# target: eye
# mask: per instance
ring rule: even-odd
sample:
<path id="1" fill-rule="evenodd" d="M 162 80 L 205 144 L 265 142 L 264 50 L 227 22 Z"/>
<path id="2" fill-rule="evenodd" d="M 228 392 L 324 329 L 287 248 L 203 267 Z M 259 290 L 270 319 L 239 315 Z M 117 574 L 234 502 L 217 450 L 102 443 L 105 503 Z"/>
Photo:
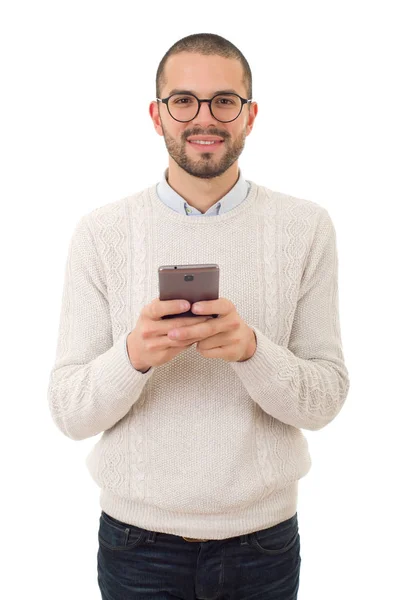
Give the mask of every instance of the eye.
<path id="1" fill-rule="evenodd" d="M 192 102 L 193 102 L 193 98 L 192 98 L 189 96 L 181 96 L 173 99 L 173 104 L 186 104 Z"/>

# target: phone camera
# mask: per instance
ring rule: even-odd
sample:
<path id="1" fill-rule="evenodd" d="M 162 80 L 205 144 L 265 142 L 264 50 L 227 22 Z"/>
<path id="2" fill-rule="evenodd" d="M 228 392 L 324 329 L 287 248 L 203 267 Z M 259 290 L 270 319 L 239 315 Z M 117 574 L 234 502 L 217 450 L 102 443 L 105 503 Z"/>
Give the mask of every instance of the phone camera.
<path id="1" fill-rule="evenodd" d="M 184 278 L 185 281 L 192 281 L 194 278 L 194 276 L 192 275 L 185 275 Z"/>

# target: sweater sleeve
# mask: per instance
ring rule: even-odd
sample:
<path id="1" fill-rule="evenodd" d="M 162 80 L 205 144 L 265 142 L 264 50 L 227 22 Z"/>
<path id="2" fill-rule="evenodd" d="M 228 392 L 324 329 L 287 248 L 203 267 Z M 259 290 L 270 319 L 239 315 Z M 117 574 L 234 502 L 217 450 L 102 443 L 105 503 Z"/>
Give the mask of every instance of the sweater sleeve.
<path id="1" fill-rule="evenodd" d="M 338 262 L 335 229 L 327 209 L 322 208 L 321 213 L 301 281 L 290 337 L 287 348 L 274 343 L 256 327 L 252 327 L 257 337 L 257 347 L 253 356 L 246 361 L 230 363 L 251 397 L 267 413 L 284 423 L 303 429 L 318 430 L 330 423 L 340 411 L 348 394 L 350 382 L 343 356 L 339 318 L 338 283 Z"/>
<path id="2" fill-rule="evenodd" d="M 126 344 L 126 331 L 113 343 L 112 328 L 104 269 L 88 223 L 89 215 L 85 215 L 78 223 L 70 241 L 66 264 L 55 362 L 50 373 L 48 389 L 48 401 L 51 415 L 56 425 L 65 435 L 74 440 L 80 440 L 94 436 L 116 424 L 130 409 L 138 399 L 145 384 L 154 371 L 154 367 L 145 373 L 136 370 L 130 362 Z"/>

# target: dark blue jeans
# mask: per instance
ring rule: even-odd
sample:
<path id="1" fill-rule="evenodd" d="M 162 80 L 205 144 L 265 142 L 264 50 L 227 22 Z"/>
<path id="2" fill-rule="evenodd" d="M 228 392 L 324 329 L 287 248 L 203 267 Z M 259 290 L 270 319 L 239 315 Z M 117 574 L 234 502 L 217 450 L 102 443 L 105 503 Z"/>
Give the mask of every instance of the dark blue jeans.
<path id="1" fill-rule="evenodd" d="M 170 599 L 193 600 L 199 599 L 216 600 L 296 600 L 299 586 L 300 564 L 300 537 L 298 528 L 297 513 L 291 518 L 272 527 L 235 537 L 204 542 L 190 542 L 180 536 L 150 531 L 120 521 L 101 511 L 98 536 L 99 546 L 97 560 L 99 586 L 103 600 L 165 600 Z"/>

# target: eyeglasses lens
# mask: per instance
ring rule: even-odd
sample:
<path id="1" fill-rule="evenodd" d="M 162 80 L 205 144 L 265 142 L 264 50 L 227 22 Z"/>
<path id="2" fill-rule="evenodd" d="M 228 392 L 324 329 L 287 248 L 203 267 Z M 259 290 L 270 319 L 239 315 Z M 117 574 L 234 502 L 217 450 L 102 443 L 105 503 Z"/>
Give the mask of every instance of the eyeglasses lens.
<path id="1" fill-rule="evenodd" d="M 214 97 L 211 103 L 211 109 L 215 118 L 222 122 L 227 122 L 233 120 L 239 115 L 241 107 L 241 102 L 238 96 L 230 94 L 219 95 Z M 193 119 L 197 113 L 199 103 L 196 97 L 188 94 L 174 94 L 169 100 L 169 111 L 172 116 L 179 121 L 185 122 Z"/>

